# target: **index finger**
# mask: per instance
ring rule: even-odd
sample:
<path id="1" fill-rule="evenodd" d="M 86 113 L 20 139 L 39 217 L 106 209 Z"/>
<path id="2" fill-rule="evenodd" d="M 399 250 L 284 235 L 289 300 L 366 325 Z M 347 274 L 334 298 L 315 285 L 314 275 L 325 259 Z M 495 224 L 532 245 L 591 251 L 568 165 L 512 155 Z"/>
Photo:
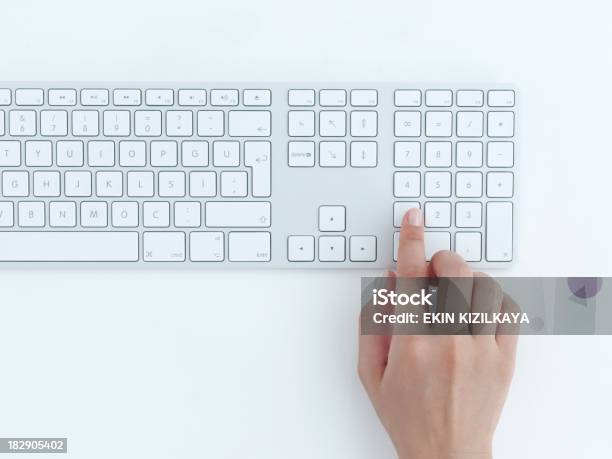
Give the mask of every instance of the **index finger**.
<path id="1" fill-rule="evenodd" d="M 420 208 L 411 208 L 404 216 L 399 238 L 399 242 L 397 268 L 397 273 L 398 277 L 427 277 L 427 265 L 425 257 L 423 217 Z"/>

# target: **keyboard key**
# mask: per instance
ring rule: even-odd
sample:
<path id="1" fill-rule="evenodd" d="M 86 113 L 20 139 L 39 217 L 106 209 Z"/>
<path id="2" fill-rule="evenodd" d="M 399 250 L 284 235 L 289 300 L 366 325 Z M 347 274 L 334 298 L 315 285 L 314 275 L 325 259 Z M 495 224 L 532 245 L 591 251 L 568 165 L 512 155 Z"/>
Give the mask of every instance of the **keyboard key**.
<path id="1" fill-rule="evenodd" d="M 346 106 L 347 99 L 347 95 L 346 90 L 342 89 L 322 89 L 319 94 L 319 102 L 322 107 L 342 107 Z"/>
<path id="2" fill-rule="evenodd" d="M 350 260 L 356 262 L 371 262 L 376 261 L 376 236 L 351 236 L 349 240 L 349 254 Z"/>
<path id="3" fill-rule="evenodd" d="M 351 91 L 351 105 L 358 107 L 364 107 L 377 106 L 378 102 L 378 94 L 376 90 L 372 89 L 355 89 Z"/>
<path id="4" fill-rule="evenodd" d="M 271 236 L 269 232 L 230 232 L 228 236 L 228 260 L 234 262 L 268 262 L 271 258 Z"/>
<path id="5" fill-rule="evenodd" d="M 425 197 L 451 197 L 451 172 L 427 172 L 425 175 Z"/>
<path id="6" fill-rule="evenodd" d="M 21 228 L 37 227 L 41 227 L 45 226 L 45 206 L 44 202 L 18 202 L 18 223 Z"/>
<path id="7" fill-rule="evenodd" d="M 417 107 L 421 105 L 421 90 L 396 90 L 394 94 L 394 102 L 395 106 L 402 107 Z"/>
<path id="8" fill-rule="evenodd" d="M 52 145 L 50 141 L 27 141 L 25 144 L 25 160 L 26 166 L 44 167 L 52 165 Z"/>
<path id="9" fill-rule="evenodd" d="M 123 202 L 117 201 L 112 203 L 111 213 L 112 219 L 111 217 L 112 226 L 116 228 L 137 227 L 139 222 L 138 215 L 138 202 Z"/>
<path id="10" fill-rule="evenodd" d="M 372 141 L 353 141 L 350 146 L 351 151 L 350 154 L 350 162 L 352 167 L 377 167 L 377 143 Z"/>
<path id="11" fill-rule="evenodd" d="M 154 176 L 153 172 L 139 172 L 131 171 L 127 173 L 127 194 L 131 197 L 152 197 L 154 194 Z"/>
<path id="12" fill-rule="evenodd" d="M 353 111 L 351 114 L 351 136 L 356 137 L 374 137 L 378 135 L 378 129 L 377 122 L 378 114 L 374 111 Z"/>
<path id="13" fill-rule="evenodd" d="M 219 262 L 224 260 L 224 234 L 221 232 L 190 232 L 190 259 L 193 261 L 202 261 Z"/>
<path id="14" fill-rule="evenodd" d="M 26 171 L 2 171 L 2 193 L 4 197 L 25 197 L 29 195 L 29 173 Z"/>
<path id="15" fill-rule="evenodd" d="M 205 214 L 206 226 L 213 228 L 217 227 L 221 228 L 225 227 L 229 228 L 240 227 L 270 227 L 271 207 L 270 202 L 250 201 L 208 201 L 205 205 Z"/>
<path id="16" fill-rule="evenodd" d="M 99 135 L 99 112 L 92 110 L 78 110 L 72 112 L 72 132 L 73 136 L 94 137 Z"/>
<path id="17" fill-rule="evenodd" d="M 430 107 L 451 107 L 453 98 L 452 95 L 452 91 L 448 90 L 427 90 L 426 93 L 426 105 Z"/>
<path id="18" fill-rule="evenodd" d="M 419 137 L 421 134 L 421 112 L 413 111 L 399 111 L 395 113 L 395 117 L 394 128 L 396 137 Z"/>
<path id="19" fill-rule="evenodd" d="M 183 141 L 181 148 L 182 165 L 186 167 L 205 167 L 209 165 L 208 148 L 208 142 L 204 141 Z"/>
<path id="20" fill-rule="evenodd" d="M 488 202 L 486 212 L 486 257 L 487 261 L 495 261 L 506 262 L 512 260 L 513 244 L 513 206 L 511 202 Z"/>
<path id="21" fill-rule="evenodd" d="M 50 89 L 48 93 L 48 104 L 51 106 L 72 106 L 76 105 L 77 97 L 77 93 L 75 89 Z"/>
<path id="22" fill-rule="evenodd" d="M 421 208 L 420 203 L 415 201 L 410 202 L 394 202 L 393 213 L 394 226 L 398 228 L 402 226 L 402 222 L 405 214 L 409 210 L 413 208 Z"/>
<path id="23" fill-rule="evenodd" d="M 216 196 L 216 173 L 213 171 L 204 171 L 200 172 L 191 172 L 189 178 L 189 188 L 190 196 L 195 197 L 212 197 Z"/>
<path id="24" fill-rule="evenodd" d="M 57 171 L 35 171 L 33 174 L 33 188 L 34 196 L 39 197 L 56 197 L 60 196 L 60 173 Z"/>
<path id="25" fill-rule="evenodd" d="M 4 167 L 19 166 L 21 163 L 21 143 L 18 141 L 12 141 L 0 141 L 0 166 Z"/>
<path id="26" fill-rule="evenodd" d="M 152 141 L 150 144 L 150 156 L 151 166 L 158 167 L 176 167 L 178 163 L 178 147 L 176 141 Z"/>
<path id="27" fill-rule="evenodd" d="M 458 90 L 457 93 L 457 106 L 462 107 L 482 107 L 484 103 L 484 92 L 481 90 Z"/>
<path id="28" fill-rule="evenodd" d="M 182 89 L 178 91 L 179 103 L 180 106 L 202 106 L 206 105 L 207 97 L 206 90 L 202 89 Z"/>
<path id="29" fill-rule="evenodd" d="M 56 227 L 63 228 L 76 226 L 76 202 L 56 201 L 49 202 L 49 223 L 51 227 Z"/>
<path id="30" fill-rule="evenodd" d="M 12 98 L 11 95 L 11 90 L 2 88 L 1 90 L 0 88 L 0 106 L 6 106 L 11 105 Z"/>
<path id="31" fill-rule="evenodd" d="M 289 111 L 288 118 L 288 134 L 292 137 L 311 137 L 315 135 L 315 111 Z"/>
<path id="32" fill-rule="evenodd" d="M 147 89 L 145 95 L 146 105 L 151 106 L 170 106 L 174 104 L 174 93 L 172 89 Z"/>
<path id="33" fill-rule="evenodd" d="M 121 197 L 123 194 L 123 174 L 119 171 L 101 171 L 96 173 L 96 195 L 99 197 Z"/>
<path id="34" fill-rule="evenodd" d="M 455 220 L 456 218 L 456 226 L 460 228 L 480 228 L 482 225 L 482 204 L 479 202 L 458 202 L 456 205 Z"/>
<path id="35" fill-rule="evenodd" d="M 69 197 L 90 197 L 92 193 L 92 183 L 91 172 L 87 171 L 67 171 L 64 175 L 64 194 Z"/>
<path id="36" fill-rule="evenodd" d="M 12 110 L 9 115 L 9 134 L 16 137 L 25 136 L 32 136 L 36 135 L 36 130 L 37 126 L 36 121 L 36 112 L 28 110 Z"/>
<path id="37" fill-rule="evenodd" d="M 315 91 L 310 89 L 303 89 L 301 90 L 289 90 L 288 95 L 288 102 L 289 106 L 314 106 L 315 102 Z"/>
<path id="38" fill-rule="evenodd" d="M 86 106 L 107 106 L 109 102 L 109 91 L 106 89 L 83 89 L 81 92 L 81 105 Z"/>
<path id="39" fill-rule="evenodd" d="M 143 232 L 143 260 L 146 262 L 179 262 L 185 260 L 185 233 L 181 232 Z"/>
<path id="40" fill-rule="evenodd" d="M 267 197 L 271 196 L 271 151 L 272 147 L 270 142 L 266 141 L 248 141 L 244 143 L 244 150 L 245 166 L 251 167 L 252 171 L 251 178 L 251 193 L 253 197 Z"/>
<path id="41" fill-rule="evenodd" d="M 425 241 L 425 252 L 426 260 L 430 261 L 434 254 L 439 251 L 451 249 L 450 234 L 449 232 L 437 232 L 425 231 L 424 237 Z"/>
<path id="42" fill-rule="evenodd" d="M 419 167 L 421 164 L 421 146 L 420 142 L 406 142 L 400 141 L 394 143 L 394 163 L 395 167 Z"/>
<path id="43" fill-rule="evenodd" d="M 119 106 L 141 106 L 141 89 L 115 89 L 113 93 L 113 101 L 114 105 Z"/>
<path id="44" fill-rule="evenodd" d="M 483 146 L 481 142 L 457 142 L 456 147 L 456 163 L 457 167 L 469 167 L 473 168 L 478 167 L 482 167 L 483 161 Z"/>
<path id="45" fill-rule="evenodd" d="M 238 141 L 215 141 L 213 144 L 213 163 L 215 167 L 236 167 L 240 165 L 240 145 Z"/>
<path id="46" fill-rule="evenodd" d="M 510 90 L 492 90 L 488 92 L 488 105 L 492 107 L 513 107 L 515 103 L 515 95 L 514 91 Z"/>
<path id="47" fill-rule="evenodd" d="M 271 106 L 271 91 L 267 89 L 245 89 L 243 92 L 243 105 L 248 106 Z"/>
<path id="48" fill-rule="evenodd" d="M 462 112 L 457 112 L 457 137 L 483 137 L 483 129 L 484 117 L 482 112 L 460 111 Z"/>
<path id="49" fill-rule="evenodd" d="M 95 201 L 83 201 L 80 206 L 81 224 L 82 227 L 106 227 L 108 222 L 107 209 L 107 203 L 103 201 L 93 202 Z"/>
<path id="50" fill-rule="evenodd" d="M 191 111 L 168 111 L 166 114 L 166 133 L 168 136 L 183 137 L 189 137 L 193 135 L 193 115 Z"/>
<path id="51" fill-rule="evenodd" d="M 146 164 L 146 143 L 143 141 L 123 141 L 119 143 L 119 164 L 123 167 L 144 167 Z M 153 149 L 153 142 L 150 147 Z M 153 151 L 151 154 L 153 160 Z"/>
<path id="52" fill-rule="evenodd" d="M 126 110 L 116 111 L 109 111 L 104 111 L 103 118 L 103 126 L 104 135 L 108 137 L 119 136 L 129 136 L 131 132 L 130 125 L 130 120 L 131 116 L 130 112 Z"/>
<path id="53" fill-rule="evenodd" d="M 246 197 L 248 193 L 247 177 L 247 173 L 243 171 L 225 171 L 220 173 L 221 185 L 221 196 L 226 197 Z"/>
<path id="54" fill-rule="evenodd" d="M 321 137 L 342 137 L 346 135 L 346 113 L 343 111 L 321 111 L 319 114 L 319 133 Z"/>
<path id="55" fill-rule="evenodd" d="M 311 141 L 291 141 L 288 146 L 288 163 L 290 167 L 313 167 L 315 164 L 315 143 Z"/>
<path id="56" fill-rule="evenodd" d="M 346 142 L 332 141 L 329 142 L 320 142 L 319 147 L 319 163 L 321 167 L 346 167 Z"/>
<path id="57" fill-rule="evenodd" d="M 74 232 L 35 232 L 29 231 L 27 232 L 0 232 L 0 261 L 39 261 L 43 262 L 62 261 L 138 261 L 138 232 Z"/>
<path id="58" fill-rule="evenodd" d="M 15 92 L 15 101 L 16 105 L 21 106 L 39 106 L 43 105 L 44 101 L 44 91 L 41 89 L 17 89 Z"/>
<path id="59" fill-rule="evenodd" d="M 345 240 L 344 236 L 319 236 L 319 261 L 326 262 L 340 262 L 345 261 Z"/>
<path id="60" fill-rule="evenodd" d="M 338 232 L 345 231 L 346 227 L 346 208 L 343 206 L 319 206 L 319 231 L 334 231 Z"/>
<path id="61" fill-rule="evenodd" d="M 68 136 L 68 113 L 65 111 L 49 111 L 45 110 L 40 113 L 41 123 L 41 135 L 50 137 L 57 136 Z"/>
<path id="62" fill-rule="evenodd" d="M 230 111 L 228 117 L 228 132 L 231 137 L 265 137 L 271 135 L 271 112 L 262 110 L 256 111 Z"/>
<path id="63" fill-rule="evenodd" d="M 215 136 L 224 136 L 224 111 L 198 111 L 198 116 L 197 120 L 198 124 L 198 136 L 202 137 Z"/>
<path id="64" fill-rule="evenodd" d="M 451 203 L 447 202 L 425 202 L 425 226 L 439 228 L 451 226 Z"/>
<path id="65" fill-rule="evenodd" d="M 425 145 L 425 162 L 427 167 L 450 167 L 452 160 L 452 146 L 451 142 L 427 142 Z"/>
<path id="66" fill-rule="evenodd" d="M 181 171 L 164 171 L 158 173 L 158 195 L 161 197 L 185 197 L 185 173 Z"/>
<path id="67" fill-rule="evenodd" d="M 201 227 L 201 207 L 200 202 L 188 202 L 180 201 L 174 203 L 174 222 L 175 226 L 180 228 L 187 227 Z"/>
<path id="68" fill-rule="evenodd" d="M 452 134 L 452 112 L 439 112 L 431 111 L 426 113 L 425 117 L 426 121 L 426 136 L 431 137 L 450 137 Z"/>
<path id="69" fill-rule="evenodd" d="M 88 165 L 94 167 L 111 167 L 115 165 L 115 145 L 113 141 L 90 141 L 88 144 Z"/>
<path id="70" fill-rule="evenodd" d="M 489 172 L 487 175 L 487 196 L 497 198 L 507 198 L 513 196 L 513 173 L 509 172 Z"/>
<path id="71" fill-rule="evenodd" d="M 514 134 L 514 112 L 488 112 L 488 137 L 512 137 Z"/>
<path id="72" fill-rule="evenodd" d="M 289 236 L 287 244 L 287 258 L 289 261 L 302 262 L 312 262 L 315 258 L 315 240 L 314 236 L 296 236 Z"/>
<path id="73" fill-rule="evenodd" d="M 456 172 L 456 196 L 461 198 L 466 197 L 482 197 L 482 172 Z"/>
<path id="74" fill-rule="evenodd" d="M 12 202 L 0 202 L 0 227 L 6 228 L 7 227 L 12 227 L 14 224 L 14 206 Z"/>
<path id="75" fill-rule="evenodd" d="M 450 232 L 437 232 L 425 231 L 424 236 L 426 261 L 430 261 L 433 255 L 437 252 L 443 250 L 450 250 L 451 246 L 450 239 Z M 399 245 L 399 232 L 394 232 L 394 242 L 393 247 L 394 261 L 397 261 L 397 257 Z"/>
<path id="76" fill-rule="evenodd" d="M 514 166 L 514 142 L 489 142 L 487 145 L 487 165 L 490 167 L 503 167 L 505 168 Z"/>
<path id="77" fill-rule="evenodd" d="M 157 136 L 162 136 L 162 115 L 161 111 L 149 110 L 145 111 L 135 111 L 135 135 L 140 137 Z"/>
<path id="78" fill-rule="evenodd" d="M 465 261 L 472 262 L 476 262 L 481 261 L 482 257 L 481 252 L 481 233 L 473 232 L 457 232 L 455 236 L 455 252 L 464 258 Z"/>
<path id="79" fill-rule="evenodd" d="M 211 105 L 216 106 L 234 106 L 238 105 L 238 99 L 239 97 L 238 90 L 232 89 L 215 89 L 211 91 Z"/>
<path id="80" fill-rule="evenodd" d="M 156 201 L 152 202 L 143 202 L 143 223 L 145 228 L 166 228 L 170 226 L 170 206 L 169 202 L 161 201 Z"/>
<path id="81" fill-rule="evenodd" d="M 5 134 L 5 115 L 4 111 L 0 111 L 0 136 L 4 136 Z"/>
<path id="82" fill-rule="evenodd" d="M 419 197 L 421 194 L 421 184 L 420 182 L 421 176 L 419 172 L 394 172 L 394 196 L 399 197 Z"/>

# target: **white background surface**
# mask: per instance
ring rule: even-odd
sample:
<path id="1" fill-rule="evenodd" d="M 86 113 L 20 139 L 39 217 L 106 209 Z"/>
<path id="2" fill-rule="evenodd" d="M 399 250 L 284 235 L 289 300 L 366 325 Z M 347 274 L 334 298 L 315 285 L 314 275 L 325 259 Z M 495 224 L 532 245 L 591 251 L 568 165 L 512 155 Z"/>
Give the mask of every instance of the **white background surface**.
<path id="1" fill-rule="evenodd" d="M 71 458 L 143 457 L 270 458 L 393 458 L 393 452 L 356 378 L 356 320 L 361 272 L 259 272 L 54 270 L 0 270 L 0 436 L 68 436 Z M 520 88 L 520 131 L 518 261 L 507 275 L 612 275 L 611 211 L 610 204 L 612 71 L 610 13 L 606 1 L 561 2 L 557 1 L 315 1 L 133 2 L 111 0 L 93 3 L 61 0 L 34 2 L 21 0 L 0 6 L 0 80 L 314 80 L 470 82 L 509 82 Z M 612 449 L 609 415 L 612 404 L 612 339 L 600 337 L 522 338 L 514 383 L 496 438 L 496 458 L 602 458 Z"/>

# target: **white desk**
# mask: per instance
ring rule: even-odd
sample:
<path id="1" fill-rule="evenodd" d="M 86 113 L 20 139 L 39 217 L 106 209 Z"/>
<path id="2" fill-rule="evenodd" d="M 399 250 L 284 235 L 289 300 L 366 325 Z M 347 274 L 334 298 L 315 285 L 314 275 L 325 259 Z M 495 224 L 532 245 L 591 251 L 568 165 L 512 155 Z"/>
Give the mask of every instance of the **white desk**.
<path id="1" fill-rule="evenodd" d="M 114 457 L 148 458 L 187 457 L 244 458 L 392 458 L 392 450 L 356 378 L 356 322 L 360 272 L 71 271 L 0 271 L 0 436 L 68 436 L 70 457 L 92 459 Z M 520 258 L 508 275 L 612 275 L 610 188 L 612 149 L 605 133 L 611 133 L 612 69 L 609 45 L 612 41 L 608 2 L 587 0 L 568 8 L 558 1 L 344 1 L 314 0 L 300 3 L 283 1 L 169 2 L 108 0 L 89 7 L 78 1 L 19 1 L 1 5 L 0 80 L 371 80 L 512 82 L 520 88 L 519 121 L 521 129 L 517 247 Z M 497 458 L 598 458 L 610 451 L 609 408 L 612 403 L 612 339 L 599 337 L 522 338 L 514 384 L 496 437 Z"/>

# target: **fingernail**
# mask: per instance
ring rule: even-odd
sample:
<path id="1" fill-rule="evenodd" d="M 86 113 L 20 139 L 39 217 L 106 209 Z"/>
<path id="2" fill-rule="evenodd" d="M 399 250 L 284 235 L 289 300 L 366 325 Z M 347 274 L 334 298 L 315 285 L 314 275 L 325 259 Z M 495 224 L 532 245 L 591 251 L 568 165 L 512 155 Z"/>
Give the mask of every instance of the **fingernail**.
<path id="1" fill-rule="evenodd" d="M 407 224 L 413 226 L 421 226 L 422 224 L 422 213 L 420 209 L 418 208 L 411 208 L 405 215 L 403 220 L 403 224 Z"/>

